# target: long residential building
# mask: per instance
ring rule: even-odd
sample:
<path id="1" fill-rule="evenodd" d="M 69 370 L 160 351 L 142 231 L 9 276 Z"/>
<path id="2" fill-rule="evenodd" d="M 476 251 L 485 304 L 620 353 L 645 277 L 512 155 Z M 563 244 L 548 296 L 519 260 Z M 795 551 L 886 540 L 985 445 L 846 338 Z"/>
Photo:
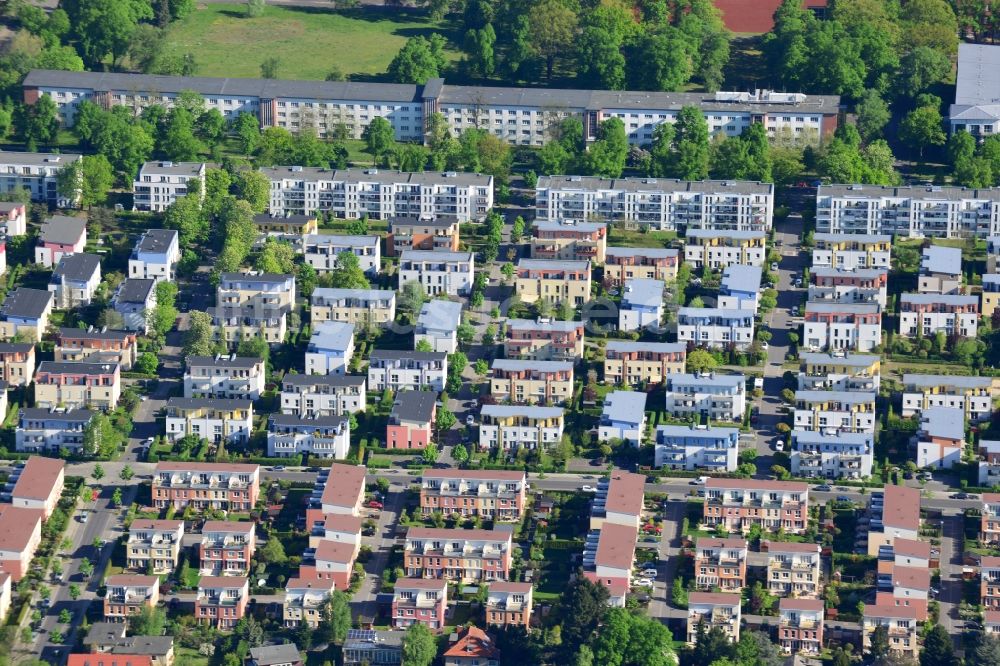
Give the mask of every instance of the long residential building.
<path id="1" fill-rule="evenodd" d="M 83 156 L 78 154 L 65 154 L 22 152 L 4 152 L 0 162 L 0 193 L 11 194 L 25 189 L 29 192 L 32 201 L 44 203 L 61 208 L 75 207 L 79 205 L 82 189 L 76 191 L 74 196 L 67 196 L 59 191 L 57 180 L 59 172 L 68 165 L 78 162 Z"/>
<path id="2" fill-rule="evenodd" d="M 331 321 L 343 322 L 353 324 L 357 327 L 389 324 L 395 319 L 396 307 L 396 292 L 391 290 L 322 288 L 315 288 L 310 297 L 310 318 L 312 322 Z"/>
<path id="3" fill-rule="evenodd" d="M 847 269 L 823 267 L 814 267 L 810 274 L 810 283 L 808 287 L 808 301 L 848 303 L 877 303 L 882 309 L 886 307 L 887 297 L 888 269 Z"/>
<path id="4" fill-rule="evenodd" d="M 554 407 L 515 405 L 484 405 L 480 411 L 481 422 L 479 426 L 479 445 L 481 449 L 489 449 L 498 448 L 503 451 L 515 451 L 522 448 L 529 449 L 544 449 L 558 444 L 562 440 L 564 420 L 562 408 Z"/>
<path id="5" fill-rule="evenodd" d="M 574 361 L 583 357 L 585 326 L 584 322 L 570 321 L 561 321 L 542 318 L 536 320 L 508 319 L 506 323 L 506 336 L 504 340 L 504 348 L 505 356 L 522 360 L 543 361 L 553 360 Z"/>
<path id="6" fill-rule="evenodd" d="M 860 269 L 890 269 L 892 237 L 887 234 L 861 234 L 815 233 L 814 238 L 814 247 L 812 253 L 812 266 L 834 268 L 847 270 Z"/>
<path id="7" fill-rule="evenodd" d="M 421 528 L 413 527 L 407 532 L 404 553 L 404 569 L 407 576 L 425 578 L 445 578 L 459 582 L 484 582 L 508 579 L 512 562 L 512 533 L 506 530 Z"/>
<path id="8" fill-rule="evenodd" d="M 668 376 L 685 373 L 687 346 L 682 343 L 637 342 L 617 340 L 608 340 L 605 348 L 604 379 L 607 384 L 637 386 L 641 384 L 662 384 Z"/>
<path id="9" fill-rule="evenodd" d="M 527 478 L 524 472 L 508 471 L 443 469 L 439 470 L 427 469 L 421 477 L 420 504 L 422 513 L 427 516 L 439 511 L 446 515 L 479 516 L 484 519 L 515 521 L 522 517 L 526 507 Z"/>
<path id="10" fill-rule="evenodd" d="M 48 519 L 56 509 L 64 488 L 65 474 L 65 463 L 61 460 L 32 454 L 21 468 L 12 470 L 6 482 L 14 484 L 10 494 L 10 502 L 16 507 L 41 510 L 44 521 Z"/>
<path id="11" fill-rule="evenodd" d="M 880 493 L 872 495 L 869 502 L 870 523 L 868 537 L 868 555 L 877 557 L 884 548 L 892 548 L 898 539 L 913 541 L 920 539 L 920 490 L 916 488 L 892 485 L 886 485 Z"/>
<path id="12" fill-rule="evenodd" d="M 169 398 L 166 405 L 165 426 L 167 439 L 174 441 L 190 435 L 213 442 L 242 443 L 248 441 L 252 430 L 253 416 L 252 402 L 247 399 L 203 398 Z"/>
<path id="13" fill-rule="evenodd" d="M 881 343 L 882 327 L 882 311 L 876 303 L 843 303 L 807 302 L 805 310 L 802 343 L 805 348 L 812 351 L 831 350 L 843 350 L 869 352 Z"/>
<path id="14" fill-rule="evenodd" d="M 510 359 L 494 359 L 492 363 L 491 396 L 498 401 L 507 401 L 530 404 L 565 403 L 573 397 L 574 364 L 569 361 L 534 361 Z"/>
<path id="15" fill-rule="evenodd" d="M 665 403 L 665 412 L 671 416 L 685 418 L 696 417 L 700 419 L 707 418 L 716 421 L 731 421 L 742 422 L 746 409 L 746 377 L 742 375 L 707 374 L 680 374 L 667 377 L 665 383 L 666 394 Z"/>
<path id="16" fill-rule="evenodd" d="M 265 390 L 265 361 L 256 357 L 238 357 L 234 354 L 227 356 L 189 356 L 185 358 L 184 397 L 191 398 L 218 398 L 252 400 L 257 400 Z"/>
<path id="17" fill-rule="evenodd" d="M 864 479 L 871 475 L 874 457 L 874 434 L 869 432 L 854 432 L 796 429 L 791 432 L 791 471 L 794 476 L 801 477 L 837 479 L 841 478 L 856 479 Z"/>
<path id="18" fill-rule="evenodd" d="M 764 480 L 709 478 L 705 487 L 704 524 L 710 527 L 720 525 L 732 532 L 745 533 L 752 525 L 756 525 L 766 532 L 772 532 L 781 529 L 790 534 L 801 534 L 807 529 L 809 520 L 808 509 L 809 487 L 806 483 Z"/>
<path id="19" fill-rule="evenodd" d="M 347 457 L 350 444 L 350 428 L 347 416 L 322 416 L 307 418 L 293 415 L 274 414 L 270 415 L 267 439 L 267 453 L 269 457 L 288 457 L 301 454 L 307 454 L 312 457 L 342 459 Z"/>
<path id="20" fill-rule="evenodd" d="M 21 408 L 15 434 L 15 447 L 18 452 L 41 453 L 57 453 L 64 448 L 74 454 L 83 453 L 84 430 L 93 417 L 93 412 L 85 409 L 67 410 L 60 411 L 40 408 Z"/>
<path id="21" fill-rule="evenodd" d="M 575 220 L 551 220 L 547 221 L 537 221 L 533 224 L 530 248 L 531 257 L 535 259 L 590 261 L 597 264 L 603 264 L 606 256 L 607 226 L 604 222 L 579 222 Z"/>
<path id="22" fill-rule="evenodd" d="M 900 335 L 910 338 L 923 337 L 932 338 L 939 332 L 943 332 L 946 336 L 973 337 L 977 336 L 979 316 L 979 300 L 976 296 L 927 294 L 919 293 L 905 293 L 900 296 L 899 309 Z"/>
<path id="23" fill-rule="evenodd" d="M 681 260 L 680 251 L 676 249 L 651 248 L 608 247 L 605 254 L 604 281 L 610 285 L 621 286 L 625 280 L 637 278 L 646 279 L 655 279 L 670 283 L 676 279 Z"/>
<path id="24" fill-rule="evenodd" d="M 987 420 L 991 417 L 993 410 L 993 402 L 998 392 L 991 377 L 940 375 L 903 374 L 902 408 L 901 416 L 908 418 L 921 411 L 934 407 L 944 407 L 962 410 L 965 418 L 973 422 Z"/>
<path id="25" fill-rule="evenodd" d="M 660 425 L 656 430 L 654 457 L 654 466 L 658 468 L 691 470 L 704 469 L 721 472 L 735 472 L 738 464 L 739 428 L 721 428 L 704 426 Z"/>
<path id="26" fill-rule="evenodd" d="M 793 424 L 796 429 L 824 432 L 832 431 L 858 433 L 874 433 L 876 417 L 875 410 L 876 397 L 874 392 L 844 391 L 816 391 L 800 390 L 795 392 Z"/>
<path id="27" fill-rule="evenodd" d="M 804 390 L 863 391 L 878 391 L 880 386 L 881 364 L 881 357 L 877 355 L 849 354 L 841 352 L 835 353 L 804 352 L 800 354 L 801 368 L 797 381 L 798 389 Z"/>
<path id="28" fill-rule="evenodd" d="M 260 466 L 255 464 L 168 462 L 159 462 L 153 475 L 152 488 L 152 499 L 155 506 L 163 508 L 173 504 L 175 508 L 182 509 L 189 505 L 197 509 L 214 508 L 243 512 L 252 510 L 256 504 L 260 490 Z"/>
<path id="29" fill-rule="evenodd" d="M 346 252 L 355 255 L 363 272 L 371 278 L 381 271 L 381 241 L 378 236 L 368 235 L 311 234 L 305 236 L 303 242 L 303 253 L 305 261 L 318 272 L 324 273 L 338 269 L 340 255 Z"/>
<path id="30" fill-rule="evenodd" d="M 366 378 L 362 375 L 317 375 L 287 374 L 283 377 L 280 398 L 280 407 L 283 414 L 310 418 L 326 416 L 339 416 L 364 410 L 366 406 Z"/>
<path id="31" fill-rule="evenodd" d="M 713 270 L 721 270 L 732 265 L 764 266 L 767 258 L 766 233 L 762 230 L 732 230 L 692 229 L 685 234 L 684 261 L 691 265 L 692 269 L 700 269 L 706 266 Z"/>

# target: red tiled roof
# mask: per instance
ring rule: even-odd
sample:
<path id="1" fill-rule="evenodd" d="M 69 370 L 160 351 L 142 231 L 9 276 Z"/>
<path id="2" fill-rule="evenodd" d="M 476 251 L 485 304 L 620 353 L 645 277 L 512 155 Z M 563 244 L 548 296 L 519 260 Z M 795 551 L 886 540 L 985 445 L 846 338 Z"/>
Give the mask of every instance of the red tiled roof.
<path id="1" fill-rule="evenodd" d="M 893 570 L 892 577 L 894 586 L 911 589 L 924 590 L 928 590 L 930 586 L 930 570 L 925 568 L 916 567 L 896 566 Z"/>
<path id="2" fill-rule="evenodd" d="M 748 545 L 746 539 L 736 537 L 728 538 L 702 537 L 698 537 L 695 543 L 696 548 L 733 548 L 746 549 Z"/>
<path id="3" fill-rule="evenodd" d="M 356 516 L 341 514 L 334 514 L 325 514 L 323 518 L 323 522 L 325 529 L 332 531 L 338 532 L 357 533 L 361 531 L 364 522 L 363 518 Z"/>
<path id="4" fill-rule="evenodd" d="M 893 548 L 894 554 L 925 559 L 929 559 L 931 554 L 931 544 L 923 541 L 899 538 L 896 538 L 893 543 Z"/>
<path id="5" fill-rule="evenodd" d="M 740 606 L 741 602 L 741 594 L 723 593 L 697 592 L 691 592 L 689 595 L 689 605 L 704 604 L 734 606 Z"/>
<path id="6" fill-rule="evenodd" d="M 532 590 L 532 586 L 531 583 L 519 582 L 513 582 L 497 581 L 489 584 L 489 589 L 491 592 L 510 593 L 518 594 L 522 593 L 526 594 Z"/>
<path id="7" fill-rule="evenodd" d="M 763 544 L 768 552 L 793 553 L 818 553 L 820 549 L 819 545 L 814 543 L 782 542 L 768 541 L 764 541 Z"/>
<path id="8" fill-rule="evenodd" d="M 628 515 L 640 515 L 643 509 L 645 476 L 626 472 L 620 472 L 612 475 L 609 484 L 605 507 L 608 512 L 620 513 Z"/>
<path id="9" fill-rule="evenodd" d="M 788 598 L 781 598 L 779 602 L 779 610 L 819 611 L 824 611 L 824 602 L 818 599 Z"/>
<path id="10" fill-rule="evenodd" d="M 980 567 L 991 568 L 1000 567 L 1000 557 L 996 556 L 982 556 L 980 559 Z"/>
<path id="11" fill-rule="evenodd" d="M 864 616 L 869 617 L 881 617 L 918 620 L 918 608 L 911 606 L 897 606 L 894 604 L 878 604 L 872 605 L 866 604 L 864 608 Z"/>
<path id="12" fill-rule="evenodd" d="M 407 578 L 401 578 L 396 581 L 394 588 L 395 590 L 406 589 L 441 591 L 447 587 L 447 580 L 443 579 Z"/>
<path id="13" fill-rule="evenodd" d="M 604 522 L 600 530 L 595 560 L 596 565 L 628 570 L 633 564 L 638 533 L 637 528 Z"/>
<path id="14" fill-rule="evenodd" d="M 202 576 L 199 581 L 199 588 L 214 589 L 222 588 L 226 589 L 241 588 L 248 583 L 248 577 L 226 576 Z"/>
<path id="15" fill-rule="evenodd" d="M 40 525 L 44 512 L 40 509 L 32 509 L 17 507 L 7 504 L 0 504 L 0 550 L 20 553 L 24 551 L 30 541 L 35 529 Z"/>
<path id="16" fill-rule="evenodd" d="M 286 584 L 286 590 L 305 589 L 311 589 L 327 591 L 332 591 L 336 589 L 335 584 L 336 581 L 331 578 L 301 577 L 297 577 L 288 580 Z"/>
<path id="17" fill-rule="evenodd" d="M 982 501 L 985 503 L 991 503 L 1000 502 L 1000 493 L 982 493 Z"/>
<path id="18" fill-rule="evenodd" d="M 346 563 L 352 561 L 355 551 L 355 545 L 338 541 L 326 540 L 321 540 L 316 548 L 315 557 L 316 561 Z"/>
<path id="19" fill-rule="evenodd" d="M 920 508 L 920 491 L 914 488 L 892 485 L 886 485 L 884 489 L 884 504 L 882 521 L 885 526 L 913 530 L 919 530 Z"/>
<path id="20" fill-rule="evenodd" d="M 349 508 L 353 508 L 357 503 L 359 496 L 363 495 L 367 470 L 364 466 L 359 466 L 340 464 L 332 464 L 323 492 L 321 500 L 322 504 Z"/>
<path id="21" fill-rule="evenodd" d="M 482 630 L 474 626 L 470 626 L 460 636 L 456 642 L 445 651 L 444 656 L 449 657 L 477 657 L 482 659 L 499 658 L 499 650 L 495 647 L 491 638 Z"/>
<path id="22" fill-rule="evenodd" d="M 988 624 L 1000 624 L 1000 611 L 985 611 L 984 616 L 985 622 Z"/>
<path id="23" fill-rule="evenodd" d="M 44 500 L 48 499 L 60 476 L 63 472 L 65 465 L 63 460 L 56 459 L 39 456 L 31 456 L 24 466 L 12 492 L 14 498 L 22 497 L 27 499 Z"/>
<path id="24" fill-rule="evenodd" d="M 67 666 L 152 666 L 152 657 L 148 655 L 130 655 L 99 653 L 88 653 L 86 654 L 70 654 L 68 657 Z"/>
<path id="25" fill-rule="evenodd" d="M 150 587 L 159 586 L 159 577 L 148 575 L 133 575 L 119 574 L 110 576 L 105 581 L 105 586 L 112 586 Z"/>
<path id="26" fill-rule="evenodd" d="M 246 534 L 250 532 L 254 529 L 254 523 L 250 522 L 230 521 L 206 521 L 202 527 L 202 533 L 220 532 Z"/>

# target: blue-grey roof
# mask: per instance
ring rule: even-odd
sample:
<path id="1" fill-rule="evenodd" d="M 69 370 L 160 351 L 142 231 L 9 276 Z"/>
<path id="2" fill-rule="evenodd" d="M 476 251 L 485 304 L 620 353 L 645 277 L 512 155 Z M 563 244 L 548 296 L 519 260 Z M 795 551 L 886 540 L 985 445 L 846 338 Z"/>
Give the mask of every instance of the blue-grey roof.
<path id="1" fill-rule="evenodd" d="M 86 409 L 77 409 L 65 411 L 56 411 L 44 408 L 22 408 L 20 411 L 20 417 L 22 421 L 27 420 L 47 420 L 51 422 L 88 422 L 91 418 L 93 413 Z"/>
<path id="2" fill-rule="evenodd" d="M 454 301 L 436 299 L 423 304 L 417 320 L 417 326 L 426 329 L 454 331 L 460 324 L 461 320 L 462 304 Z"/>
<path id="3" fill-rule="evenodd" d="M 938 437 L 948 439 L 965 440 L 965 423 L 963 410 L 957 408 L 941 407 L 932 407 L 921 411 L 921 430 L 929 437 Z"/>
<path id="4" fill-rule="evenodd" d="M 937 303 L 958 306 L 978 305 L 979 299 L 974 296 L 949 294 L 917 293 L 903 293 L 901 296 L 901 303 L 924 304 L 932 304 Z"/>
<path id="5" fill-rule="evenodd" d="M 362 247 L 377 246 L 379 241 L 379 236 L 363 235 L 318 234 L 309 234 L 305 236 L 305 244 L 327 245 L 338 247 Z"/>
<path id="6" fill-rule="evenodd" d="M 311 302 L 314 304 L 323 300 L 332 300 L 350 298 L 361 300 L 380 300 L 389 298 L 394 299 L 396 292 L 391 290 L 365 289 L 320 288 L 315 288 L 311 295 Z"/>
<path id="7" fill-rule="evenodd" d="M 86 219 L 78 217 L 73 217 L 62 215 L 52 215 L 43 222 L 39 235 L 40 241 L 62 244 L 73 244 L 79 241 L 86 231 Z"/>
<path id="8" fill-rule="evenodd" d="M 327 350 L 344 351 L 349 347 L 354 335 L 354 328 L 353 323 L 326 321 L 318 323 L 313 327 L 309 345 L 309 350 Z"/>
<path id="9" fill-rule="evenodd" d="M 539 177 L 536 189 L 547 190 L 569 190 L 647 192 L 701 192 L 768 195 L 773 193 L 774 184 L 754 181 L 719 180 L 689 181 L 665 178 L 602 178 L 597 176 L 553 175 Z M 590 108 L 660 108 L 662 102 L 637 99 L 641 97 L 651 98 L 663 95 L 683 95 L 683 93 L 606 93 L 596 92 L 595 95 L 607 97 L 612 95 L 619 96 L 620 100 L 602 99 L 598 100 L 598 107 L 593 107 L 593 99 Z M 560 100 L 560 107 L 565 109 L 566 103 Z M 572 91 L 582 93 L 589 91 Z M 566 91 L 550 91 L 566 93 Z"/>
<path id="10" fill-rule="evenodd" d="M 432 419 L 437 399 L 437 392 L 404 390 L 397 393 L 392 408 L 390 416 L 390 423 L 398 423 L 402 421 L 415 422 L 428 422 Z"/>
<path id="11" fill-rule="evenodd" d="M 548 231 L 573 230 L 583 232 L 595 232 L 607 226 L 604 222 L 588 222 L 560 221 L 552 220 L 550 221 L 534 221 L 533 226 L 537 230 Z"/>
<path id="12" fill-rule="evenodd" d="M 497 370 L 512 370 L 533 369 L 542 372 L 553 372 L 563 370 L 573 370 L 573 363 L 569 361 L 546 361 L 530 360 L 508 359 L 494 359 L 491 368 Z"/>
<path id="13" fill-rule="evenodd" d="M 565 270 L 570 271 L 587 270 L 591 263 L 587 260 L 560 260 L 538 259 L 520 259 L 517 265 L 517 269 L 540 270 Z"/>
<path id="14" fill-rule="evenodd" d="M 555 407 L 516 405 L 484 405 L 481 409 L 481 415 L 486 416 L 504 417 L 515 416 L 524 416 L 530 418 L 545 418 L 558 417 L 563 415 L 564 411 L 561 407 Z"/>
<path id="15" fill-rule="evenodd" d="M 830 303 L 818 301 L 809 301 L 806 305 L 806 312 L 827 313 L 837 313 L 868 314 L 881 312 L 878 304 L 874 303 Z"/>
<path id="16" fill-rule="evenodd" d="M 730 238 L 744 240 L 760 238 L 765 238 L 765 232 L 756 230 L 730 230 L 702 229 L 689 229 L 686 233 L 686 238 Z"/>
<path id="17" fill-rule="evenodd" d="M 750 309 L 703 308 L 693 307 L 684 307 L 678 309 L 678 316 L 695 318 L 704 317 L 710 317 L 726 319 L 732 319 L 753 318 L 755 313 Z"/>
<path id="18" fill-rule="evenodd" d="M 165 252 L 173 241 L 178 235 L 178 231 L 171 229 L 147 229 L 138 242 L 136 249 L 141 252 L 158 253 Z"/>
<path id="19" fill-rule="evenodd" d="M 867 367 L 881 358 L 877 355 L 847 354 L 836 356 L 830 353 L 814 352 L 805 352 L 800 354 L 801 361 L 805 364 L 815 364 L 826 363 L 834 365 L 843 365 L 859 367 Z"/>
<path id="20" fill-rule="evenodd" d="M 249 652 L 251 658 L 257 666 L 271 666 L 275 664 L 292 663 L 297 663 L 302 661 L 299 651 L 296 645 L 291 643 L 286 644 L 263 646 L 251 648 Z"/>
<path id="21" fill-rule="evenodd" d="M 148 300 L 155 287 L 155 280 L 144 278 L 126 278 L 119 287 L 114 299 L 116 303 L 136 303 L 145 304 Z"/>
<path id="22" fill-rule="evenodd" d="M 739 432 L 739 428 L 704 426 L 697 426 L 693 425 L 661 425 L 656 428 L 656 439 L 658 442 L 668 438 L 695 438 L 717 440 L 731 439 L 735 436 L 738 437 Z"/>
<path id="23" fill-rule="evenodd" d="M 540 330 L 570 332 L 583 327 L 583 322 L 552 320 L 547 321 L 518 319 L 511 319 L 507 321 L 507 326 L 509 330 L 517 330 L 521 329 L 530 330 Z"/>
<path id="24" fill-rule="evenodd" d="M 100 268 L 100 257 L 96 255 L 88 253 L 77 253 L 69 255 L 63 255 L 54 273 L 54 277 L 61 277 L 67 280 L 75 282 L 87 282 L 93 278 L 95 274 Z"/>
<path id="25" fill-rule="evenodd" d="M 904 374 L 903 379 L 904 386 L 925 387 L 943 387 L 947 386 L 959 388 L 986 388 L 991 386 L 993 380 L 989 377 L 950 375 Z"/>
<path id="26" fill-rule="evenodd" d="M 628 257 L 632 257 L 636 256 L 652 258 L 660 258 L 675 257 L 679 256 L 679 250 L 667 248 L 647 248 L 607 247 L 606 254 L 609 257 L 615 256 Z"/>
<path id="27" fill-rule="evenodd" d="M 960 275 L 962 271 L 962 258 L 961 249 L 957 248 L 932 245 L 923 249 L 921 261 L 921 273 L 938 273 L 952 275 Z"/>
<path id="28" fill-rule="evenodd" d="M 609 340 L 606 345 L 606 349 L 622 352 L 632 352 L 643 351 L 659 353 L 673 353 L 686 351 L 687 347 L 685 343 L 638 342 L 619 340 Z"/>
<path id="29" fill-rule="evenodd" d="M 603 406 L 602 421 L 619 422 L 640 425 L 644 419 L 647 394 L 643 392 L 629 391 L 614 391 L 606 395 Z"/>
<path id="30" fill-rule="evenodd" d="M 816 233 L 814 236 L 814 242 L 843 242 L 847 241 L 863 243 L 887 242 L 891 240 L 891 236 L 886 234 L 851 234 L 829 233 Z"/>
<path id="31" fill-rule="evenodd" d="M 762 272 L 762 267 L 742 264 L 733 264 L 728 266 L 724 269 L 723 276 L 719 286 L 726 291 L 759 291 L 761 282 Z"/>
<path id="32" fill-rule="evenodd" d="M 46 290 L 41 290 L 24 287 L 20 287 L 13 291 L 9 292 L 0 307 L 0 315 L 7 317 L 23 319 L 36 319 L 41 317 L 46 309 L 53 301 L 53 294 Z"/>
<path id="33" fill-rule="evenodd" d="M 874 434 L 868 433 L 857 433 L 837 431 L 835 432 L 828 432 L 797 429 L 792 431 L 792 442 L 796 443 L 814 445 L 835 445 L 839 444 L 846 445 L 866 445 L 870 447 L 873 443 Z"/>
<path id="34" fill-rule="evenodd" d="M 466 262 L 470 263 L 474 260 L 471 252 L 459 252 L 409 249 L 401 251 L 400 258 L 401 261 L 409 261 L 424 262 L 428 261 L 443 262 Z"/>
<path id="35" fill-rule="evenodd" d="M 201 173 L 202 169 L 207 165 L 203 162 L 175 162 L 164 160 L 146 161 L 140 168 L 139 172 L 140 176 L 153 174 L 162 175 L 174 175 L 194 177 L 198 177 Z"/>
<path id="36" fill-rule="evenodd" d="M 687 373 L 668 375 L 665 379 L 669 390 L 676 386 L 717 387 L 722 387 L 729 388 L 743 386 L 746 382 L 746 377 L 741 374 L 735 374 L 731 375 L 714 373 L 697 374 Z"/>
<path id="37" fill-rule="evenodd" d="M 812 275 L 819 277 L 849 276 L 864 279 L 869 279 L 876 278 L 888 272 L 885 268 L 862 268 L 846 269 L 827 266 L 818 266 L 811 269 Z"/>
<path id="38" fill-rule="evenodd" d="M 196 398 L 170 397 L 167 402 L 167 407 L 176 407 L 181 409 L 214 408 L 230 411 L 239 409 L 248 410 L 252 408 L 252 401 L 247 399 L 217 398 Z"/>
<path id="39" fill-rule="evenodd" d="M 966 43 L 959 43 L 958 54 L 958 65 L 956 81 L 955 104 L 979 105 L 984 104 L 1000 104 L 1000 46 L 994 45 Z"/>
<path id="40" fill-rule="evenodd" d="M 834 391 L 812 390 L 796 390 L 795 395 L 796 401 L 818 402 L 831 401 L 853 404 L 870 403 L 874 403 L 875 399 L 875 393 L 862 391 Z"/>
<path id="41" fill-rule="evenodd" d="M 1000 284 L 1000 274 L 992 273 L 982 274 L 982 284 L 985 285 L 989 284 L 993 285 L 996 284 Z"/>
<path id="42" fill-rule="evenodd" d="M 644 279 L 626 279 L 622 296 L 622 307 L 635 306 L 641 306 L 654 307 L 662 305 L 665 285 L 662 280 Z"/>

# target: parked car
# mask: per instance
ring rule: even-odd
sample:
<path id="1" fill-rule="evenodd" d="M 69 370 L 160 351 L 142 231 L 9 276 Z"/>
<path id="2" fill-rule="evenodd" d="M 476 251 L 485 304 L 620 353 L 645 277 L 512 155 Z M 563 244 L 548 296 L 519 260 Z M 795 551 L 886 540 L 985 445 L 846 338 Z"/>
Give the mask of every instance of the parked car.
<path id="1" fill-rule="evenodd" d="M 706 476 L 701 476 L 696 479 L 694 483 L 699 484 L 706 484 L 710 477 Z"/>
<path id="2" fill-rule="evenodd" d="M 281 465 L 277 465 L 272 467 L 272 471 L 282 471 L 286 469 L 285 466 Z"/>
<path id="3" fill-rule="evenodd" d="M 850 497 L 842 495 L 840 495 L 836 497 L 836 502 L 852 503 L 853 501 Z"/>
<path id="4" fill-rule="evenodd" d="M 366 502 L 364 506 L 368 508 L 376 509 L 380 510 L 384 508 L 384 506 L 382 502 L 373 499 Z"/>
<path id="5" fill-rule="evenodd" d="M 820 484 L 814 488 L 815 491 L 822 492 L 830 492 L 832 491 L 832 487 L 830 485 L 826 484 Z"/>
<path id="6" fill-rule="evenodd" d="M 773 262 L 770 264 L 770 268 L 771 272 L 776 272 L 779 270 L 779 266 L 777 262 Z"/>
<path id="7" fill-rule="evenodd" d="M 648 568 L 641 571 L 642 577 L 647 578 L 651 580 L 655 580 L 659 572 L 654 568 Z"/>
<path id="8" fill-rule="evenodd" d="M 654 584 L 653 580 L 646 578 L 638 578 L 633 584 L 634 587 L 652 587 Z"/>
<path id="9" fill-rule="evenodd" d="M 958 492 L 960 493 L 955 493 L 949 496 L 951 499 L 964 500 L 974 498 L 970 494 L 963 492 Z"/>
<path id="10" fill-rule="evenodd" d="M 580 489 L 584 492 L 596 492 L 596 488 L 592 486 L 588 485 L 583 485 Z"/>
<path id="11" fill-rule="evenodd" d="M 474 415 L 470 414 L 466 416 L 466 424 L 470 426 L 475 424 L 475 419 Z"/>
<path id="12" fill-rule="evenodd" d="M 650 524 L 646 524 L 642 526 L 642 531 L 649 534 L 662 534 L 662 527 L 656 525 Z"/>

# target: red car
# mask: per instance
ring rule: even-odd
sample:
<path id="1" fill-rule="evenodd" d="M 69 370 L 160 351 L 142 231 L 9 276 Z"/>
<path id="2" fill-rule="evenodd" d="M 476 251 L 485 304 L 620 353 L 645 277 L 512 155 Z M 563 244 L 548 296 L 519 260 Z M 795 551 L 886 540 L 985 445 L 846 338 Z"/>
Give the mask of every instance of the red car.
<path id="1" fill-rule="evenodd" d="M 376 500 L 369 500 L 364 506 L 375 509 L 379 509 L 379 510 L 383 509 L 383 504 Z"/>
<path id="2" fill-rule="evenodd" d="M 643 532 L 650 534 L 662 534 L 662 528 L 658 526 L 651 524 L 647 524 L 642 527 Z"/>

